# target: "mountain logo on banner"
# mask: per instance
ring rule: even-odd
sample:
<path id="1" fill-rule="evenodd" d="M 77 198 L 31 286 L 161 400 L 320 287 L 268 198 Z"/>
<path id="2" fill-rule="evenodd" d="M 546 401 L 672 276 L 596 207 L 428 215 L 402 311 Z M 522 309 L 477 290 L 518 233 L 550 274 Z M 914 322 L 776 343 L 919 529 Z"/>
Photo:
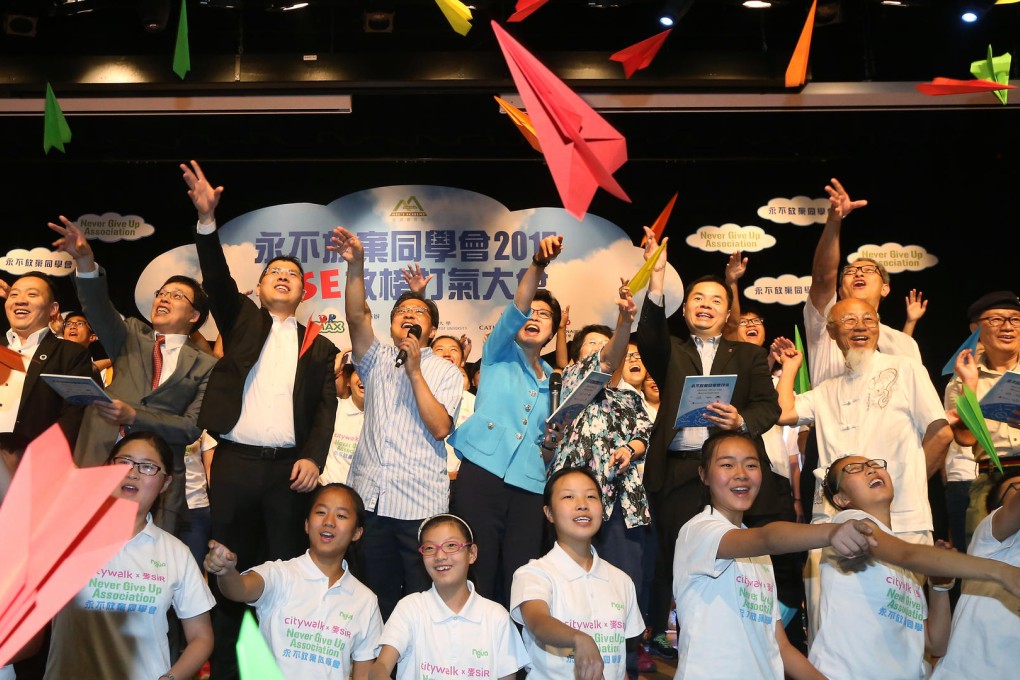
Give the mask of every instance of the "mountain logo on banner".
<path id="1" fill-rule="evenodd" d="M 392 218 L 418 218 L 427 217 L 427 214 L 420 202 L 416 197 L 412 195 L 405 200 L 399 200 L 389 216 Z"/>

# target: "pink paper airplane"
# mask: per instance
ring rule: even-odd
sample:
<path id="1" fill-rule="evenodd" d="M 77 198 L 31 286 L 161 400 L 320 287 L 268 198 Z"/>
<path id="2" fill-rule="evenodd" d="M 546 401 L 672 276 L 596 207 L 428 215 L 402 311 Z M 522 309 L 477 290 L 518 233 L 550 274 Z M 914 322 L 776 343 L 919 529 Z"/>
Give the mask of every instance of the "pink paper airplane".
<path id="1" fill-rule="evenodd" d="M 625 74 L 628 79 L 638 70 L 648 67 L 673 29 L 668 29 L 656 35 L 621 50 L 612 55 L 609 59 L 623 64 Z"/>
<path id="2" fill-rule="evenodd" d="M 915 86 L 917 90 L 926 95 L 934 96 L 960 94 L 1017 89 L 1015 86 L 982 79 L 976 79 L 960 80 L 940 77 L 936 77 L 929 83 L 922 83 Z"/>
<path id="3" fill-rule="evenodd" d="M 587 210 L 599 186 L 619 198 L 630 203 L 630 199 L 612 175 L 627 161 L 626 139 L 494 21 L 492 26 L 532 123 L 565 209 L 580 220 Z"/>
<path id="4" fill-rule="evenodd" d="M 508 22 L 518 22 L 522 21 L 548 2 L 550 0 L 518 0 L 515 7 L 516 12 L 507 19 Z"/>

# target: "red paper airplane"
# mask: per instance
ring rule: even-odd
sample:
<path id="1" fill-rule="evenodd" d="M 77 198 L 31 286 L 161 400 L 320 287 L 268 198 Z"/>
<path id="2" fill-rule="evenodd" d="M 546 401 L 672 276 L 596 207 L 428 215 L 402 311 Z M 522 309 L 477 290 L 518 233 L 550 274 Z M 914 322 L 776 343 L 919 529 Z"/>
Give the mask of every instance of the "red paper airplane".
<path id="1" fill-rule="evenodd" d="M 653 224 L 650 228 L 655 236 L 657 242 L 662 242 L 662 236 L 672 210 L 678 197 L 678 193 L 675 193 Z M 643 237 L 640 247 L 643 247 L 647 241 L 647 237 Z"/>
<path id="2" fill-rule="evenodd" d="M 596 191 L 600 186 L 618 198 L 630 202 L 629 198 L 612 174 L 627 161 L 626 141 L 623 136 L 493 21 L 492 26 L 527 112 L 530 117 L 565 209 L 580 220 L 587 210 Z"/>
<path id="3" fill-rule="evenodd" d="M 550 0 L 518 0 L 515 7 L 516 11 L 506 20 L 509 22 L 519 22 L 529 16 Z"/>
<path id="4" fill-rule="evenodd" d="M 8 662 L 116 553 L 131 537 L 138 506 L 134 501 L 110 498 L 112 491 L 121 483 L 128 471 L 125 466 L 106 466 L 83 469 L 75 469 L 67 442 L 59 426 L 55 424 L 29 445 L 0 509 L 0 543 L 4 551 L 4 567 L 0 576 L 0 667 Z"/>
<path id="5" fill-rule="evenodd" d="M 4 346 L 0 346 L 0 383 L 6 383 L 7 379 L 12 371 L 26 372 L 26 368 L 24 358 L 21 354 Z"/>
<path id="6" fill-rule="evenodd" d="M 310 316 L 307 323 L 305 332 L 299 352 L 299 360 L 311 346 L 316 336 L 320 333 L 322 326 L 317 322 L 313 321 L 312 315 Z"/>
<path id="7" fill-rule="evenodd" d="M 789 88 L 798 87 L 805 84 L 807 75 L 807 69 L 816 10 L 817 0 L 813 0 L 811 7 L 801 34 L 789 63 L 785 76 L 785 86 Z"/>
<path id="8" fill-rule="evenodd" d="M 672 30 L 671 28 L 656 35 L 621 50 L 612 55 L 609 59 L 623 64 L 625 75 L 628 79 L 638 70 L 648 67 L 659 51 Z"/>
<path id="9" fill-rule="evenodd" d="M 926 95 L 933 96 L 961 94 L 1016 89 L 1016 86 L 980 79 L 959 80 L 950 78 L 936 77 L 929 83 L 922 83 L 915 86 L 917 90 Z"/>

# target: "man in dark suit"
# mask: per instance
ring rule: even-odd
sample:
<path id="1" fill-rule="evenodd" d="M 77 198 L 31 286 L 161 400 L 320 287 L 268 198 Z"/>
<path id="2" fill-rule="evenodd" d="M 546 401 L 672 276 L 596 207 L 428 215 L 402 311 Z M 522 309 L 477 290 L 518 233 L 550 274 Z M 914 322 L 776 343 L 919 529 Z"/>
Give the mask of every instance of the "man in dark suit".
<path id="1" fill-rule="evenodd" d="M 337 406 L 333 367 L 337 348 L 325 337 L 316 337 L 305 352 L 300 351 L 306 330 L 294 317 L 303 296 L 304 273 L 299 261 L 284 256 L 268 262 L 260 277 L 257 290 L 261 307 L 242 294 L 230 274 L 216 230 L 215 213 L 223 187 L 212 188 L 196 162 L 180 166 L 199 219 L 196 229 L 196 246 L 214 320 L 222 335 L 224 355 L 211 374 L 198 423 L 220 442 L 211 469 L 210 497 L 213 539 L 229 547 L 237 556 L 240 570 L 268 559 L 288 559 L 300 555 L 308 545 L 302 529 L 308 492 L 315 489 L 329 450 Z M 217 643 L 212 659 L 215 678 L 236 677 L 235 644 L 244 607 L 220 597 L 213 619 Z"/>
<path id="2" fill-rule="evenodd" d="M 707 495 L 698 473 L 702 445 L 713 430 L 745 431 L 760 442 L 761 435 L 775 424 L 781 412 L 767 365 L 767 354 L 763 349 L 749 343 L 728 341 L 721 336 L 732 302 L 730 289 L 721 277 L 708 276 L 695 280 L 686 290 L 682 312 L 691 337 L 685 340 L 671 336 L 665 313 L 663 287 L 666 262 L 665 248 L 653 269 L 637 332 L 637 343 L 642 360 L 660 389 L 660 406 L 649 444 L 644 479 L 659 545 L 655 587 L 650 614 L 653 636 L 652 651 L 663 657 L 676 658 L 676 651 L 666 642 L 665 633 L 671 591 L 672 567 L 676 538 L 681 527 L 707 504 Z M 736 374 L 737 378 L 731 402 L 710 404 L 706 419 L 712 423 L 711 428 L 673 427 L 687 376 Z M 771 476 L 765 474 L 759 495 L 749 514 L 777 514 L 778 504 Z M 658 245 L 653 233 L 647 228 L 646 258 Z"/>
<path id="3" fill-rule="evenodd" d="M 59 424 L 72 449 L 75 445 L 82 419 L 83 406 L 69 404 L 39 376 L 45 373 L 91 377 L 92 364 L 87 351 L 78 344 L 64 341 L 50 331 L 49 322 L 59 309 L 52 280 L 42 272 L 29 272 L 18 278 L 7 291 L 5 304 L 6 320 L 9 327 L 1 342 L 27 360 L 26 372 L 12 371 L 0 387 L 0 431 L 16 432 L 29 442 L 55 423 Z"/>
<path id="4" fill-rule="evenodd" d="M 216 359 L 200 350 L 188 336 L 208 318 L 209 304 L 205 291 L 195 280 L 185 276 L 172 276 L 155 293 L 150 314 L 151 326 L 136 318 L 122 318 L 110 300 L 106 270 L 97 264 L 90 244 L 75 223 L 61 215 L 61 223 L 48 225 L 62 237 L 53 244 L 76 260 L 75 284 L 84 315 L 113 361 L 114 379 L 108 390 L 112 403 L 97 402 L 87 408 L 74 455 L 75 463 L 81 467 L 102 465 L 120 434 L 142 430 L 155 432 L 167 442 L 174 454 L 171 486 L 161 502 L 155 521 L 162 529 L 177 534 L 187 515 L 185 492 L 185 448 L 202 434 L 197 422 L 207 384 Z"/>

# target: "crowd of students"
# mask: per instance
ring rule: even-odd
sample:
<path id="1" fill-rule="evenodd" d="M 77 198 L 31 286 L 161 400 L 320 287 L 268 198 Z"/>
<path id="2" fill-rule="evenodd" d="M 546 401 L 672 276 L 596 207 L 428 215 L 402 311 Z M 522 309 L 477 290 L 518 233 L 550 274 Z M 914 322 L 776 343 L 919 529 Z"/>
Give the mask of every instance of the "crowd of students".
<path id="1" fill-rule="evenodd" d="M 356 233 L 337 226 L 330 246 L 347 264 L 345 309 L 352 347 L 344 353 L 294 319 L 303 294 L 301 262 L 285 256 L 265 263 L 254 302 L 231 276 L 215 228 L 221 194 L 194 161 L 180 167 L 198 216 L 194 232 L 204 282 L 173 275 L 155 294 L 149 323 L 119 316 L 109 299 L 107 276 L 81 230 L 66 217 L 49 225 L 78 267 L 73 277 L 82 311 L 59 317 L 52 280 L 34 271 L 4 286 L 8 347 L 26 361 L 0 389 L 0 446 L 8 474 L 33 436 L 59 423 L 81 465 L 123 465 L 127 475 L 115 495 L 139 503 L 133 537 L 0 677 L 192 679 L 210 659 L 213 679 L 238 677 L 235 647 L 242 615 L 250 606 L 285 678 L 509 678 L 524 672 L 538 678 L 622 679 L 655 669 L 650 654 L 676 661 L 676 678 L 1008 678 L 1020 656 L 1006 641 L 1020 631 L 1020 413 L 990 423 L 1001 472 L 957 415 L 954 399 L 966 386 L 982 397 L 1020 363 L 1020 298 L 1005 290 L 981 296 L 967 312 L 980 348 L 961 352 L 943 405 L 909 334 L 881 325 L 877 307 L 891 290 L 881 263 L 865 259 L 839 267 L 842 221 L 867 202 L 853 200 L 835 179 L 827 188 L 831 208 L 816 253 L 805 322 L 812 390 L 794 389 L 803 354 L 785 337 L 766 343 L 764 318 L 740 306 L 737 285 L 748 260 L 732 255 L 722 276 L 705 275 L 687 284 L 681 308 L 688 336 L 671 338 L 665 310 L 666 249 L 654 261 L 640 317 L 627 280 L 620 280 L 615 326 L 584 324 L 567 343 L 568 311 L 540 281 L 567 244 L 558 235 L 544 238 L 473 365 L 470 340 L 437 335 L 441 309 L 426 293 L 430 277 L 415 264 L 404 272 L 407 289 L 392 306 L 389 338 L 377 338 L 365 294 L 364 250 Z M 955 503 L 953 544 L 934 540 L 926 480 L 969 459 L 968 503 Z M 702 426 L 675 426 L 686 377 L 734 375 L 732 395 L 708 405 Z M 40 372 L 91 376 L 104 385 L 110 400 L 83 408 L 62 400 L 37 378 Z M 549 418 L 561 372 L 564 400 L 594 374 L 609 374 L 608 382 L 571 418 Z M 924 313 L 923 299 L 913 290 L 907 298 L 909 332 Z M 210 344 L 196 332 L 210 311 L 222 335 Z M 646 228 L 646 259 L 660 246 Z M 954 577 L 966 579 L 953 613 Z M 676 643 L 665 635 L 675 608 Z"/>

